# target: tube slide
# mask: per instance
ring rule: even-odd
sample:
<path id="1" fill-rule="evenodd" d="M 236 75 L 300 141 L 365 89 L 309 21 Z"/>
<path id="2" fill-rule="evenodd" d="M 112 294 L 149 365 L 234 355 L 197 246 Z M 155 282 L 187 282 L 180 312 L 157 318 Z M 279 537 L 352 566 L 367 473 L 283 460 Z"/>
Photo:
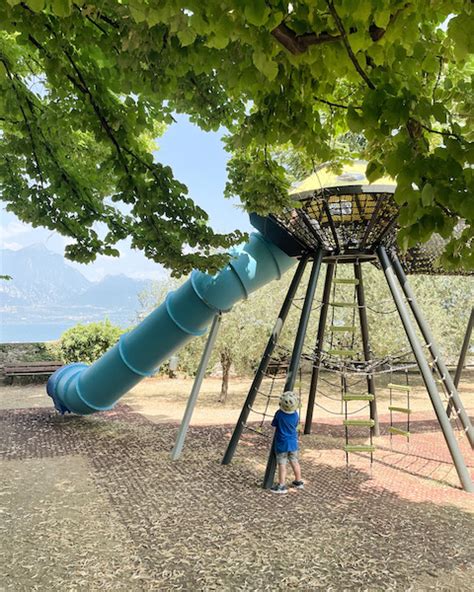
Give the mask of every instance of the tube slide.
<path id="1" fill-rule="evenodd" d="M 258 233 L 252 233 L 249 242 L 232 253 L 232 259 L 226 267 L 214 276 L 194 271 L 189 279 L 177 290 L 168 294 L 164 302 L 134 329 L 121 337 L 118 343 L 91 366 L 80 363 L 69 364 L 56 371 L 47 382 L 47 394 L 52 397 L 56 408 L 60 413 L 71 412 L 84 415 L 111 409 L 116 401 L 143 378 L 154 374 L 159 364 L 193 337 L 203 335 L 217 312 L 229 310 L 234 304 L 274 279 L 278 279 L 297 261 Z"/>

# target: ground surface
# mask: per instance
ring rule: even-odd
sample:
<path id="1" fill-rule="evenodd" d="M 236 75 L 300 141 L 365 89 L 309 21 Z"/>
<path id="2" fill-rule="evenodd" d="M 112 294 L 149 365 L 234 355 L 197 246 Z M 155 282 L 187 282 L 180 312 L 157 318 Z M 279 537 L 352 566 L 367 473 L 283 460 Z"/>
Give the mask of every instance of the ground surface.
<path id="1" fill-rule="evenodd" d="M 245 435 L 231 466 L 219 464 L 250 382 L 234 380 L 226 406 L 218 403 L 219 380 L 206 380 L 181 461 L 172 463 L 169 456 L 191 384 L 188 380 L 148 380 L 128 395 L 114 411 L 89 417 L 56 416 L 42 386 L 0 387 L 1 497 L 0 590 L 124 590 L 317 590 L 334 591 L 357 590 L 383 591 L 392 590 L 472 590 L 474 537 L 473 498 L 459 489 L 457 478 L 423 389 L 416 385 L 412 399 L 412 437 L 408 448 L 404 438 L 377 437 L 373 468 L 365 455 L 352 455 L 349 474 L 344 463 L 342 421 L 331 413 L 339 409 L 336 390 L 326 389 L 328 397 L 319 399 L 328 411 L 316 410 L 313 434 L 301 438 L 302 460 L 306 489 L 278 497 L 260 489 L 270 439 L 251 431 Z M 379 409 L 383 434 L 387 434 L 387 390 L 380 389 Z M 464 377 L 462 390 L 465 403 L 472 407 L 474 375 Z M 471 465 L 472 458 L 461 433 L 458 440 Z M 255 408 L 265 410 L 265 398 Z M 356 441 L 366 441 L 363 432 Z"/>

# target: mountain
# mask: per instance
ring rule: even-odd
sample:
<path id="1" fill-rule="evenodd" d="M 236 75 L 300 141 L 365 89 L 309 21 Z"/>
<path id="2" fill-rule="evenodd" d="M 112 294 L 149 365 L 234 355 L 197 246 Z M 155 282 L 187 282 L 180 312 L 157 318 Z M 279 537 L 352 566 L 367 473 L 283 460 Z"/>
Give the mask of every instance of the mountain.
<path id="1" fill-rule="evenodd" d="M 124 275 L 107 276 L 98 282 L 91 282 L 65 261 L 63 257 L 50 251 L 42 245 L 33 245 L 17 251 L 0 250 L 1 274 L 12 276 L 12 281 L 0 281 L 0 308 L 2 315 L 2 328 L 9 341 L 42 339 L 57 339 L 65 329 L 78 323 L 96 322 L 107 318 L 112 322 L 123 327 L 129 326 L 141 308 L 138 295 L 151 284 L 146 280 L 137 280 Z"/>
<path id="2" fill-rule="evenodd" d="M 64 257 L 50 251 L 42 244 L 35 244 L 16 251 L 4 249 L 0 250 L 1 273 L 12 276 L 12 281 L 0 281 L 0 297 L 3 304 L 31 305 L 44 304 L 56 304 L 87 290 L 92 285 L 81 273 L 65 263 Z"/>
<path id="3" fill-rule="evenodd" d="M 65 303 L 75 306 L 92 306 L 104 308 L 122 308 L 133 311 L 137 311 L 140 305 L 138 297 L 139 293 L 146 289 L 150 282 L 146 280 L 139 280 L 120 274 L 121 275 L 107 276 L 100 281 L 92 284 L 83 292 L 65 301 Z"/>

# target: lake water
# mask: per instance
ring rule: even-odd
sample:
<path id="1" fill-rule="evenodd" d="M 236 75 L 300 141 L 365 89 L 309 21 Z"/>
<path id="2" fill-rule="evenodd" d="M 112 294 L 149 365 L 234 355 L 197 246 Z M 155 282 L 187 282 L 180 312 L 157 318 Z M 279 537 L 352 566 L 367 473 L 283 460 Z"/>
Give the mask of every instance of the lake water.
<path id="1" fill-rule="evenodd" d="M 65 330 L 77 324 L 77 321 L 68 322 L 54 324 L 48 323 L 14 324 L 2 324 L 0 327 L 0 343 L 21 343 L 51 341 L 57 340 Z"/>

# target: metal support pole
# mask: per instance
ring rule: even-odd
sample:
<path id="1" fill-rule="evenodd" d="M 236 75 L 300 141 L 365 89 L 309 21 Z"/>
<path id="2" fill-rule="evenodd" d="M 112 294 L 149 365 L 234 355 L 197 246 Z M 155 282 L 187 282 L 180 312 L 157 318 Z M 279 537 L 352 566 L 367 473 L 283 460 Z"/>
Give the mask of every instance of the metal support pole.
<path id="1" fill-rule="evenodd" d="M 462 485 L 465 490 L 472 493 L 474 489 L 470 474 L 466 466 L 453 430 L 446 413 L 434 379 L 410 318 L 408 310 L 396 281 L 396 276 L 384 247 L 380 245 L 376 251 L 383 269 L 391 292 L 395 302 L 405 331 L 414 354 L 424 382 L 431 400 L 433 407 Z"/>
<path id="2" fill-rule="evenodd" d="M 472 308 L 465 335 L 458 362 L 458 363 L 454 379 L 454 384 L 456 388 L 458 387 L 466 357 L 469 347 L 471 339 L 474 323 L 474 308 Z"/>
<path id="3" fill-rule="evenodd" d="M 359 281 L 356 285 L 356 292 L 361 332 L 364 360 L 368 363 L 371 358 L 371 354 L 369 342 L 369 338 L 367 314 L 361 264 L 357 261 L 354 265 L 354 273 L 355 279 Z M 368 392 L 374 396 L 373 400 L 369 402 L 370 417 L 374 422 L 374 426 L 370 428 L 372 436 L 379 436 L 380 434 L 377 409 L 377 405 L 375 397 L 375 388 L 374 375 L 371 373 L 367 375 L 367 382 Z"/>
<path id="4" fill-rule="evenodd" d="M 245 402 L 224 456 L 222 462 L 225 465 L 230 463 L 233 457 L 252 406 L 253 405 L 262 382 L 270 360 L 289 312 L 292 303 L 302 278 L 308 259 L 307 255 L 300 260 L 275 324 L 250 388 Z"/>
<path id="5" fill-rule="evenodd" d="M 284 387 L 284 391 L 293 390 L 296 380 L 304 343 L 318 279 L 323 255 L 322 250 L 319 250 L 314 259 L 312 268 L 298 327 L 288 371 Z M 272 486 L 276 467 L 275 438 L 273 438 L 272 446 L 267 463 L 263 484 L 263 488 L 268 489 Z"/>
<path id="6" fill-rule="evenodd" d="M 415 295 L 409 283 L 405 273 L 396 254 L 390 257 L 395 272 L 417 323 L 429 350 L 430 354 L 449 395 L 451 401 L 455 408 L 468 439 L 472 447 L 474 447 L 474 431 L 469 417 L 458 394 L 457 389 L 442 358 L 441 353 L 435 341 L 428 324 L 416 300 Z"/>
<path id="7" fill-rule="evenodd" d="M 333 262 L 326 265 L 326 274 L 319 320 L 315 349 L 315 354 L 308 399 L 308 403 L 304 430 L 304 434 L 310 434 L 311 432 L 313 415 L 321 361 L 321 355 L 329 307 L 330 295 L 335 265 Z"/>
<path id="8" fill-rule="evenodd" d="M 176 460 L 180 457 L 184 444 L 187 432 L 197 400 L 205 373 L 217 336 L 223 313 L 219 313 L 214 317 L 209 334 L 199 365 L 192 389 L 190 394 L 182 421 L 179 429 L 174 447 L 171 454 L 171 459 Z"/>

